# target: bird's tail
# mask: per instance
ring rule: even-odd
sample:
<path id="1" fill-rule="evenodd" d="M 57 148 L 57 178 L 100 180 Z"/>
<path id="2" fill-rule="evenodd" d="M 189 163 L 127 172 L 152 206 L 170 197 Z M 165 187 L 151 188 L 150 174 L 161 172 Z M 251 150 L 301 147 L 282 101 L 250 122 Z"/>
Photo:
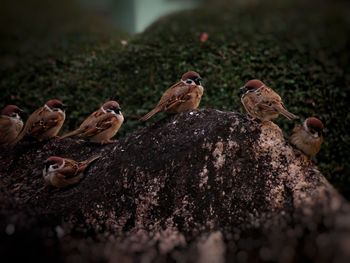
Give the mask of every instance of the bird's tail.
<path id="1" fill-rule="evenodd" d="M 146 121 L 152 117 L 154 115 L 161 111 L 162 110 L 158 107 L 155 108 L 148 113 L 142 117 L 141 116 L 140 121 Z"/>
<path id="2" fill-rule="evenodd" d="M 298 119 L 300 118 L 287 110 L 282 106 L 280 107 L 279 108 L 278 106 L 277 111 L 288 119 L 291 120 Z"/>
<path id="3" fill-rule="evenodd" d="M 102 157 L 101 155 L 96 155 L 94 156 L 93 156 L 86 160 L 81 162 L 79 165 L 79 170 L 83 170 L 87 168 L 91 163 Z"/>
<path id="4" fill-rule="evenodd" d="M 72 131 L 65 134 L 61 136 L 60 135 L 60 139 L 63 139 L 69 137 L 75 136 L 81 133 L 81 130 L 79 129 Z"/>

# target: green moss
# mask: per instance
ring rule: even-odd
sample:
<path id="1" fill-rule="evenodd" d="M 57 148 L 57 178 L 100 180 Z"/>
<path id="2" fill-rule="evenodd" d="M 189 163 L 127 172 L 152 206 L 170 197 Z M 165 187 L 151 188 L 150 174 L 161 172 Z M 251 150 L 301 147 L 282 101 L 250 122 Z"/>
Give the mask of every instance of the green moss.
<path id="1" fill-rule="evenodd" d="M 302 118 L 317 116 L 327 125 L 326 141 L 316 161 L 332 183 L 349 198 L 350 194 L 350 172 L 348 158 L 350 151 L 348 98 L 349 99 L 349 31 L 348 8 L 340 3 L 329 6 L 270 5 L 265 3 L 260 5 L 243 6 L 227 9 L 198 10 L 178 13 L 161 19 L 143 33 L 132 38 L 125 47 L 120 44 L 121 37 L 110 35 L 103 41 L 90 41 L 88 47 L 78 52 L 59 52 L 63 55 L 43 56 L 39 59 L 34 58 L 25 64 L 1 72 L 0 88 L 4 94 L 0 104 L 15 103 L 31 111 L 50 97 L 59 97 L 69 104 L 68 119 L 64 129 L 68 130 L 77 126 L 85 116 L 98 107 L 100 103 L 109 98 L 116 98 L 120 101 L 128 120 L 123 127 L 119 136 L 123 136 L 142 125 L 134 117 L 143 115 L 156 104 L 162 92 L 179 78 L 183 72 L 191 69 L 200 72 L 205 81 L 205 94 L 200 106 L 225 110 L 242 111 L 239 98 L 239 89 L 248 79 L 259 78 L 280 93 L 288 109 Z M 278 123 L 288 135 L 294 124 L 280 118 Z M 199 40 L 200 32 L 208 32 L 209 40 L 203 44 Z M 77 43 L 85 43 L 84 37 Z M 160 114 L 156 119 L 165 115 Z"/>

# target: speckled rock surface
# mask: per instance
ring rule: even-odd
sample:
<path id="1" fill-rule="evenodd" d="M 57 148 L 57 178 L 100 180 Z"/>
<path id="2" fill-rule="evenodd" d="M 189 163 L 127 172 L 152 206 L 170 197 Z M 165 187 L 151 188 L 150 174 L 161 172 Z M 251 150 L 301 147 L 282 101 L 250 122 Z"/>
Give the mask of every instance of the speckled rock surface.
<path id="1" fill-rule="evenodd" d="M 27 259 L 32 256 L 41 261 L 62 262 L 253 262 L 267 261 L 290 262 L 312 261 L 317 262 L 350 262 L 350 206 L 332 187 L 313 164 L 305 162 L 303 156 L 286 142 L 280 129 L 273 123 L 261 125 L 237 113 L 212 110 L 200 110 L 167 117 L 121 139 L 115 144 L 100 146 L 70 139 L 56 140 L 41 144 L 21 144 L 12 152 L 3 151 L 0 160 L 0 209 L 1 255 Z M 104 156 L 90 166 L 83 181 L 76 186 L 61 190 L 44 187 L 41 175 L 42 161 L 52 154 L 82 160 L 98 152 Z"/>

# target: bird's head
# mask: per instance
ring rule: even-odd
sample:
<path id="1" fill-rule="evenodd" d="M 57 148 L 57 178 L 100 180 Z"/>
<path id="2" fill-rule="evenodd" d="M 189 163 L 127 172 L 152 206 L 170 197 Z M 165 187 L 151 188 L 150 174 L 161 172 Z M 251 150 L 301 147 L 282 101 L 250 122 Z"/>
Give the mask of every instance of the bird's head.
<path id="1" fill-rule="evenodd" d="M 244 94 L 248 92 L 255 91 L 260 88 L 266 85 L 261 81 L 257 79 L 251 79 L 253 80 L 249 80 L 244 86 L 239 89 L 242 91 L 240 92 Z"/>
<path id="2" fill-rule="evenodd" d="M 60 157 L 56 156 L 51 156 L 45 160 L 44 163 L 44 170 L 47 172 L 52 172 L 57 170 L 64 166 L 64 159 Z"/>
<path id="3" fill-rule="evenodd" d="M 20 114 L 23 113 L 23 109 L 22 111 L 18 106 L 14 105 L 8 105 L 4 107 L 6 108 L 2 108 L 1 115 L 7 116 L 12 118 L 21 119 Z"/>
<path id="4" fill-rule="evenodd" d="M 310 117 L 305 120 L 303 125 L 306 131 L 307 131 L 313 135 L 313 137 L 320 137 L 323 133 L 325 128 L 323 123 L 317 118 L 313 117 Z"/>
<path id="5" fill-rule="evenodd" d="M 120 115 L 121 113 L 121 108 L 118 102 L 111 100 L 112 101 L 108 101 L 103 104 L 101 108 L 102 108 L 103 111 L 108 113 L 112 113 L 116 115 Z"/>
<path id="6" fill-rule="evenodd" d="M 202 79 L 198 73 L 194 71 L 189 71 L 185 73 L 184 73 L 181 78 L 181 81 L 187 85 L 201 85 L 201 81 Z"/>
<path id="7" fill-rule="evenodd" d="M 55 99 L 51 99 L 47 101 L 45 105 L 52 111 L 59 111 L 64 112 L 66 107 L 66 106 L 61 100 Z"/>

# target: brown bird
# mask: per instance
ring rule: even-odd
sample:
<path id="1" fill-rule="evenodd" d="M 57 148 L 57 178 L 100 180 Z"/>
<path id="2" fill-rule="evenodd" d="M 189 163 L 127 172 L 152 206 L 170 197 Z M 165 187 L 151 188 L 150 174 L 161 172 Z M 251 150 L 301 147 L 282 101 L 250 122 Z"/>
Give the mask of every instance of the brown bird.
<path id="1" fill-rule="evenodd" d="M 43 176 L 46 184 L 59 188 L 65 187 L 74 184 L 78 183 L 83 177 L 83 173 L 86 168 L 94 161 L 100 158 L 102 156 L 94 156 L 85 161 L 77 162 L 71 159 L 64 158 L 56 156 L 50 156 L 44 163 Z"/>
<path id="2" fill-rule="evenodd" d="M 189 71 L 182 75 L 181 80 L 166 90 L 162 96 L 156 107 L 140 119 L 142 122 L 147 120 L 157 113 L 162 112 L 178 113 L 190 110 L 195 109 L 199 106 L 201 98 L 203 94 L 204 89 L 201 84 L 201 78 L 198 73 L 193 71 Z"/>
<path id="3" fill-rule="evenodd" d="M 65 105 L 60 100 L 56 99 L 52 99 L 48 101 L 47 100 L 46 104 L 35 111 L 30 115 L 23 129 L 15 141 L 17 142 L 25 137 L 31 137 L 41 141 L 56 137 L 62 126 L 65 120 Z"/>
<path id="4" fill-rule="evenodd" d="M 116 134 L 123 123 L 124 119 L 121 109 L 119 105 L 116 101 L 108 101 L 102 105 L 100 109 L 91 114 L 88 118 L 83 121 L 79 128 L 62 136 L 61 139 L 68 137 L 76 136 L 76 137 L 89 140 L 89 141 L 102 144 L 105 144 L 115 142 L 110 139 Z"/>
<path id="5" fill-rule="evenodd" d="M 245 109 L 250 116 L 255 119 L 256 118 L 262 121 L 269 121 L 276 118 L 281 114 L 290 120 L 296 119 L 299 117 L 287 111 L 284 105 L 281 98 L 277 93 L 267 86 L 260 80 L 255 79 L 247 82 L 240 90 L 244 93 L 241 98 L 241 101 Z"/>
<path id="6" fill-rule="evenodd" d="M 14 142 L 17 137 L 21 131 L 23 127 L 23 122 L 20 116 L 20 115 L 23 111 L 18 107 L 15 105 L 8 105 L 3 109 L 2 109 L 0 117 L 0 146 L 8 146 L 13 145 Z"/>
<path id="7" fill-rule="evenodd" d="M 314 117 L 309 117 L 304 121 L 302 125 L 297 125 L 293 130 L 289 140 L 290 143 L 300 150 L 310 159 L 318 153 L 324 140 L 323 135 L 324 126 L 322 122 L 318 119 Z"/>

